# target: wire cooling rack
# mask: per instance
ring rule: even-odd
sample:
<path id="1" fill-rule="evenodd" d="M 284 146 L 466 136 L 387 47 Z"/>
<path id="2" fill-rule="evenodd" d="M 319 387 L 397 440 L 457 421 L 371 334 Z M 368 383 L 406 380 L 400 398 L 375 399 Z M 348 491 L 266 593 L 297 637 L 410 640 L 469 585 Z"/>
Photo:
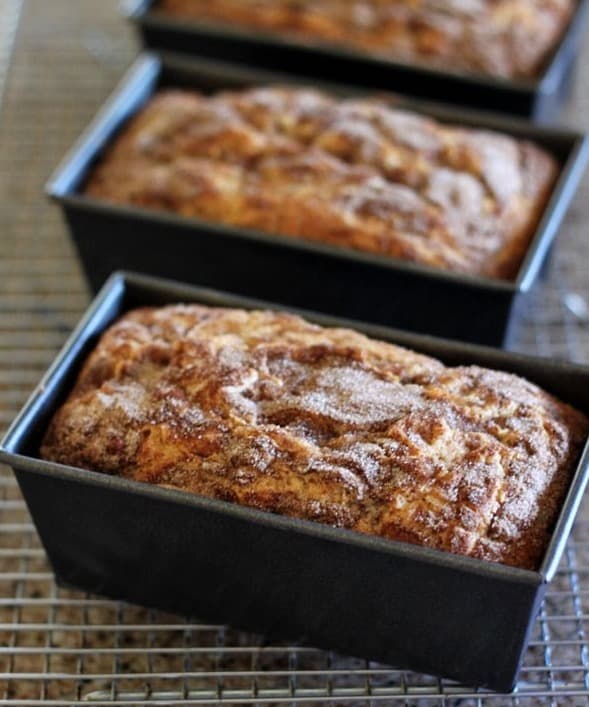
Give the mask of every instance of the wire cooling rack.
<path id="1" fill-rule="evenodd" d="M 0 705 L 113 705 L 256 704 L 391 705 L 460 707 L 526 705 L 589 705 L 589 505 L 582 509 L 558 573 L 541 610 L 516 693 L 502 696 L 463 688 L 446 681 L 302 647 L 275 643 L 221 626 L 205 624 L 57 588 L 11 472 L 0 470 Z M 11 420 L 89 301 L 64 225 L 42 196 L 43 181 L 111 89 L 136 50 L 114 0 L 50 0 L 0 0 L 0 351 L 0 428 Z M 581 361 L 589 359 L 589 329 L 564 306 L 571 293 L 589 297 L 588 254 L 583 223 L 589 212 L 589 189 L 586 183 L 574 204 L 546 279 L 525 311 L 513 346 L 519 350 Z M 589 113 L 589 50 L 587 46 L 565 121 L 586 130 Z"/>

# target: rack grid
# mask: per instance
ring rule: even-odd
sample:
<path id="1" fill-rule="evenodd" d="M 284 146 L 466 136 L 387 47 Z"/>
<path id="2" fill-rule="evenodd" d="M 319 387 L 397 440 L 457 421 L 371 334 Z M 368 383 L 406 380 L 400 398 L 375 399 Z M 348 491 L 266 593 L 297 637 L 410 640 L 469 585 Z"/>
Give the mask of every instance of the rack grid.
<path id="1" fill-rule="evenodd" d="M 6 468 L 0 472 L 0 705 L 124 705 L 269 704 L 378 705 L 473 707 L 520 705 L 589 705 L 589 504 L 582 509 L 559 571 L 543 605 L 515 694 L 499 695 L 462 687 L 450 682 L 300 646 L 278 643 L 225 628 L 57 588 L 14 478 Z M 0 428 L 10 422 L 70 331 L 89 300 L 74 252 L 55 209 L 46 203 L 41 190 L 46 177 L 109 92 L 136 52 L 130 30 L 120 18 L 116 1 L 0 0 L 0 279 Z M 571 293 L 589 298 L 588 247 L 582 222 L 589 214 L 589 185 L 585 182 L 573 206 L 544 282 L 522 314 L 513 349 L 586 362 L 589 354 L 589 328 L 565 306 Z M 565 121 L 586 130 L 589 113 L 589 49 L 586 45 Z"/>

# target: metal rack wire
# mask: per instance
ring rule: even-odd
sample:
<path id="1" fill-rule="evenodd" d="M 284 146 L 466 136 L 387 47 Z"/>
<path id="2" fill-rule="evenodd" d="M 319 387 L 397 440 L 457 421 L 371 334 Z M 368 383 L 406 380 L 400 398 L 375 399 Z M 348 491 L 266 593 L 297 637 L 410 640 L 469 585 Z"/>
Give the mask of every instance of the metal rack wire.
<path id="1" fill-rule="evenodd" d="M 0 470 L 0 705 L 124 705 L 257 704 L 391 705 L 469 707 L 545 704 L 575 706 L 589 704 L 589 506 L 582 509 L 559 572 L 544 603 L 516 693 L 507 696 L 484 693 L 433 678 L 311 649 L 265 641 L 260 637 L 57 588 L 12 474 Z M 0 428 L 10 421 L 89 300 L 63 224 L 42 197 L 44 179 L 111 88 L 135 52 L 127 27 L 119 18 L 115 1 L 65 0 L 0 0 L 0 237 L 2 246 L 0 300 Z M 543 284 L 524 312 L 513 346 L 520 350 L 586 362 L 589 354 L 589 330 L 562 305 L 568 292 L 589 296 L 589 277 L 584 259 L 589 253 L 582 231 L 589 191 L 586 184 L 574 205 L 553 262 Z M 581 127 L 589 111 L 589 61 L 584 61 L 567 118 Z"/>

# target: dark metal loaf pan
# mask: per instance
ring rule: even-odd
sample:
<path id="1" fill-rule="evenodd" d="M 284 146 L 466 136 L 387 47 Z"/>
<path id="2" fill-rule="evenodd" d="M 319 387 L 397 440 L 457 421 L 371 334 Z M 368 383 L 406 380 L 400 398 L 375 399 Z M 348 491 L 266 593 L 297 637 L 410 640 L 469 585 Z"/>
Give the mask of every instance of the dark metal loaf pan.
<path id="1" fill-rule="evenodd" d="M 517 298 L 530 290 L 538 276 L 584 168 L 589 151 L 589 144 L 582 136 L 561 130 L 548 130 L 509 119 L 485 116 L 404 100 L 400 105 L 449 122 L 498 130 L 517 136 L 532 139 L 552 152 L 562 164 L 562 172 L 515 282 L 462 275 L 385 256 L 362 253 L 355 250 L 218 224 L 144 208 L 110 204 L 80 194 L 86 176 L 126 120 L 136 112 L 160 86 L 189 86 L 204 92 L 255 85 L 298 81 L 278 75 L 240 69 L 229 65 L 171 57 L 140 56 L 47 185 L 48 192 L 62 205 L 92 289 L 96 291 L 113 270 L 129 269 L 187 281 L 339 315 L 486 344 L 503 343 Z M 340 95 L 365 95 L 359 89 L 326 87 Z"/>
<path id="2" fill-rule="evenodd" d="M 470 75 L 432 66 L 421 66 L 374 56 L 349 49 L 302 41 L 275 34 L 197 20 L 168 17 L 154 11 L 155 2 L 151 0 L 131 0 L 127 4 L 127 15 L 135 24 L 145 46 L 150 48 L 242 62 L 307 76 L 349 83 L 351 79 L 368 87 L 386 89 L 402 94 L 518 115 L 543 122 L 553 119 L 567 96 L 574 72 L 575 61 L 588 16 L 589 0 L 579 0 L 573 18 L 561 40 L 551 54 L 539 78 L 513 80 L 477 75 Z"/>
<path id="3" fill-rule="evenodd" d="M 80 366 L 100 335 L 120 314 L 133 307 L 182 301 L 250 308 L 279 306 L 139 275 L 115 274 L 110 278 L 4 438 L 0 459 L 12 466 L 60 584 L 161 609 L 194 616 L 383 662 L 505 691 L 514 685 L 524 650 L 548 582 L 553 578 L 587 481 L 589 448 L 583 454 L 540 569 L 536 573 L 276 515 L 241 506 L 39 460 L 39 443 L 51 417 L 72 386 Z M 392 341 L 436 357 L 451 365 L 474 363 L 518 373 L 581 409 L 589 412 L 589 368 L 543 360 L 302 312 L 309 319 L 324 325 L 351 326 L 375 338 Z"/>

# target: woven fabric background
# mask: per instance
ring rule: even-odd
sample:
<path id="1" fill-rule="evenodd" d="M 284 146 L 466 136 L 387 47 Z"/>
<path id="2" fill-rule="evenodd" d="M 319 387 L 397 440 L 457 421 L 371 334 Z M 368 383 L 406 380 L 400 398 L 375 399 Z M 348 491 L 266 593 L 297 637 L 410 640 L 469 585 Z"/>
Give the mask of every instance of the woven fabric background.
<path id="1" fill-rule="evenodd" d="M 375 703 L 414 705 L 589 705 L 589 506 L 581 512 L 559 572 L 540 616 L 516 695 L 487 695 L 427 677 L 300 647 L 268 643 L 263 638 L 61 590 L 55 586 L 42 549 L 10 471 L 0 472 L 0 705 L 75 704 L 293 704 L 368 705 Z M 57 209 L 43 196 L 44 181 L 100 105 L 138 51 L 129 24 L 121 18 L 116 0 L 0 0 L 0 351 L 0 429 L 13 418 L 90 300 L 66 230 Z M 532 353 L 589 363 L 589 326 L 578 320 L 564 304 L 572 292 L 589 299 L 589 244 L 585 224 L 589 219 L 589 181 L 585 178 L 567 218 L 547 276 L 525 310 L 513 348 Z M 589 43 L 585 42 L 570 101 L 561 117 L 563 123 L 586 131 L 589 127 Z"/>

